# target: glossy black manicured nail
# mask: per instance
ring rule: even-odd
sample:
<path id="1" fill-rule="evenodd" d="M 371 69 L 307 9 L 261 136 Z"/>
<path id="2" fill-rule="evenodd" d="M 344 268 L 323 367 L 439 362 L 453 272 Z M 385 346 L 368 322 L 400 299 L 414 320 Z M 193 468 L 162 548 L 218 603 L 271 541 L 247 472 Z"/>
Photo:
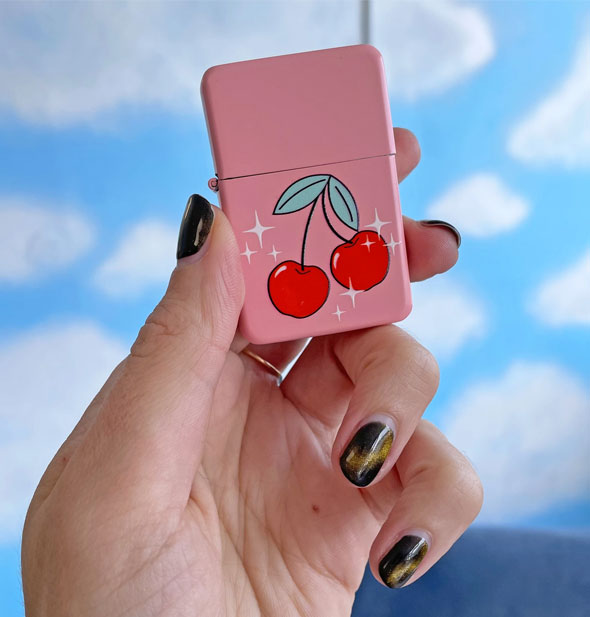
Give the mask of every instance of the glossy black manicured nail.
<path id="1" fill-rule="evenodd" d="M 204 197 L 194 194 L 189 197 L 182 220 L 180 228 L 177 249 L 177 259 L 179 260 L 199 252 L 203 246 L 210 232 L 214 218 L 214 214 L 213 207 Z"/>
<path id="2" fill-rule="evenodd" d="M 457 248 L 461 247 L 461 242 L 462 240 L 461 235 L 457 228 L 451 224 L 445 221 L 439 220 L 420 220 L 420 224 L 427 226 L 443 227 L 451 231 L 455 236 L 457 243 Z"/>
<path id="3" fill-rule="evenodd" d="M 403 586 L 412 576 L 425 556 L 428 550 L 428 543 L 423 537 L 412 535 L 406 535 L 401 538 L 383 558 L 379 565 L 379 573 L 384 583 L 391 588 L 398 588 Z"/>
<path id="4" fill-rule="evenodd" d="M 390 452 L 394 435 L 392 428 L 379 420 L 365 424 L 357 431 L 345 449 L 340 458 L 340 467 L 348 480 L 359 487 L 366 487 L 374 480 Z"/>

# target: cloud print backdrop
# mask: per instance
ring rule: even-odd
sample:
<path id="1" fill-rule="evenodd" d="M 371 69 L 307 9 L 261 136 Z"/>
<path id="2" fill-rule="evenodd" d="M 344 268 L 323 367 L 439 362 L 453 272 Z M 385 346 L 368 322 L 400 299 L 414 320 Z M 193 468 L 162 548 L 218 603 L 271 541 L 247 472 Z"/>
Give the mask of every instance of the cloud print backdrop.
<path id="1" fill-rule="evenodd" d="M 177 229 L 187 196 L 194 191 L 210 195 L 205 182 L 213 173 L 197 84 L 204 69 L 218 63 L 359 42 L 359 9 L 356 1 L 244 2 L 6 3 L 0 4 L 0 376 L 0 594 L 18 606 L 18 539 L 28 500 L 47 462 L 116 363 L 124 356 L 138 328 L 162 293 L 173 265 Z M 422 142 L 422 163 L 400 189 L 405 213 L 416 218 L 445 218 L 463 232 L 460 263 L 449 275 L 414 286 L 414 312 L 403 325 L 438 356 L 441 367 L 441 390 L 427 413 L 471 459 L 484 480 L 486 499 L 479 522 L 527 526 L 590 527 L 590 141 L 590 7 L 583 3 L 471 3 L 382 0 L 372 5 L 372 42 L 384 53 L 394 122 L 412 129 Z"/>

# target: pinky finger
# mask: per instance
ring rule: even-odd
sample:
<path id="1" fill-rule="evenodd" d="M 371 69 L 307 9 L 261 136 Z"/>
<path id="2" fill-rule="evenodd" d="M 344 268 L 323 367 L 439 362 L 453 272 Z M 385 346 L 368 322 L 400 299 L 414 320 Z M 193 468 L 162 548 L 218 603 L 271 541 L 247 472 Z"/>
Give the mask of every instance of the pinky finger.
<path id="1" fill-rule="evenodd" d="M 447 552 L 479 513 L 483 500 L 483 492 L 480 481 L 469 461 L 454 447 L 435 426 L 423 419 L 397 461 L 395 469 L 399 475 L 403 490 L 388 518 L 382 527 L 372 546 L 369 560 L 373 574 L 378 581 L 392 588 L 399 588 L 418 579 Z"/>

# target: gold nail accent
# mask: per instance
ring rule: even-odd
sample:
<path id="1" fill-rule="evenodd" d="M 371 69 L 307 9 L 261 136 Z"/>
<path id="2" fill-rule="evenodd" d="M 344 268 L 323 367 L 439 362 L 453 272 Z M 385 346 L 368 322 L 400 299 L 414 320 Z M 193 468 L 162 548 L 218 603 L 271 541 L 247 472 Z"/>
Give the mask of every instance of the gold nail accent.
<path id="1" fill-rule="evenodd" d="M 381 561 L 379 565 L 379 573 L 384 583 L 391 588 L 398 588 L 404 585 L 415 572 L 428 551 L 428 544 L 426 540 L 419 536 L 408 535 L 401 538 L 385 556 Z"/>
<path id="2" fill-rule="evenodd" d="M 357 486 L 362 487 L 368 486 L 378 474 L 391 449 L 394 435 L 392 428 L 382 422 L 370 422 L 359 429 L 347 446 L 340 458 L 340 466 L 347 479 Z"/>

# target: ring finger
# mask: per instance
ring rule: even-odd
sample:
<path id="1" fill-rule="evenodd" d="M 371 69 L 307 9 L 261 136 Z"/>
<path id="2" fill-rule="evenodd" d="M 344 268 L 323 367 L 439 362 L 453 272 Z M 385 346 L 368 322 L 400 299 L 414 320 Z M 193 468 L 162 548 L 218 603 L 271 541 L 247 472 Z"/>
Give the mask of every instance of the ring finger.
<path id="1" fill-rule="evenodd" d="M 376 579 L 389 587 L 396 588 L 404 586 L 411 578 L 413 583 L 444 555 L 479 513 L 483 499 L 483 491 L 479 478 L 469 462 L 445 437 L 436 427 L 426 420 L 422 420 L 398 459 L 396 468 L 402 487 L 402 492 L 372 545 L 369 560 L 372 572 Z"/>

